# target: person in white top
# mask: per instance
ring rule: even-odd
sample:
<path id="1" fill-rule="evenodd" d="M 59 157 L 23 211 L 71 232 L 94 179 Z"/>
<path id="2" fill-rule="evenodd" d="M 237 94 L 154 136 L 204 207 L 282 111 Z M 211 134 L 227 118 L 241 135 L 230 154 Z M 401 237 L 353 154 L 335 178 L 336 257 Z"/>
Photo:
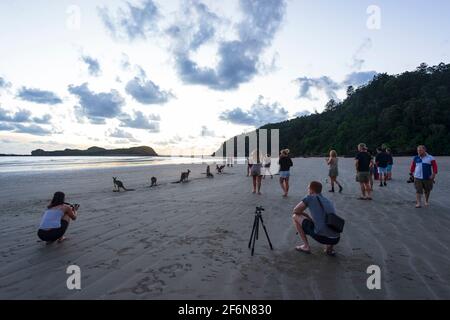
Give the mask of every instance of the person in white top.
<path id="1" fill-rule="evenodd" d="M 58 191 L 54 195 L 52 200 L 45 211 L 41 221 L 37 235 L 40 239 L 48 244 L 58 241 L 60 243 L 66 239 L 64 235 L 71 220 L 76 220 L 79 205 L 70 205 L 65 202 L 65 193 Z"/>

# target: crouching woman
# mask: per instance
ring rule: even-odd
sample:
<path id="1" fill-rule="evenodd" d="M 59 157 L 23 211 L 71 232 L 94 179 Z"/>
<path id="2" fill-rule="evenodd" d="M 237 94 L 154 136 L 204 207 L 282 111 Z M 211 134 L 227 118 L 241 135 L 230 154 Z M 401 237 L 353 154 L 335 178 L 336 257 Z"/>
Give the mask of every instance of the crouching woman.
<path id="1" fill-rule="evenodd" d="M 78 205 L 72 206 L 65 203 L 65 194 L 62 192 L 56 192 L 51 202 L 48 206 L 42 218 L 37 235 L 40 239 L 48 244 L 52 243 L 56 241 L 61 242 L 66 239 L 64 235 L 68 227 L 70 220 L 76 220 Z"/>

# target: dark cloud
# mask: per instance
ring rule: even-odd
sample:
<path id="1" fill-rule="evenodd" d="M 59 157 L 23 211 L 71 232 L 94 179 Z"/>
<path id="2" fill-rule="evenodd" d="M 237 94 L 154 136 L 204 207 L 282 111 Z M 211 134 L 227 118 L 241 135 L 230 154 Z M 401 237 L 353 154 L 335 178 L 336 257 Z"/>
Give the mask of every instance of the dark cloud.
<path id="1" fill-rule="evenodd" d="M 214 35 L 218 17 L 210 12 L 206 6 L 197 2 L 197 5 L 192 7 L 196 14 L 198 27 L 192 32 L 189 25 L 183 31 L 183 24 L 176 25 L 168 29 L 168 34 L 172 36 L 177 43 L 174 50 L 176 67 L 181 78 L 185 83 L 203 85 L 216 90 L 229 90 L 238 88 L 240 84 L 250 81 L 258 72 L 258 67 L 260 63 L 260 56 L 265 48 L 269 46 L 283 19 L 286 5 L 285 1 L 275 0 L 240 0 L 240 6 L 243 16 L 242 20 L 237 26 L 238 39 L 230 41 L 220 40 L 218 44 L 218 63 L 215 68 L 201 67 L 191 58 L 191 54 L 201 45 L 210 40 Z M 191 18 L 186 15 L 186 19 Z"/>
<path id="2" fill-rule="evenodd" d="M 337 82 L 326 76 L 318 78 L 312 78 L 304 77 L 298 78 L 294 81 L 299 85 L 299 98 L 305 98 L 313 100 L 312 89 L 315 89 L 324 91 L 328 99 L 333 99 L 337 101 L 339 100 L 337 97 L 337 91 L 345 88 L 349 86 L 359 87 L 365 85 L 378 73 L 374 71 L 364 71 L 362 72 L 355 72 L 348 74 L 342 82 Z"/>
<path id="3" fill-rule="evenodd" d="M 99 76 L 101 72 L 100 64 L 99 64 L 98 60 L 92 57 L 85 55 L 81 57 L 82 61 L 86 63 L 88 66 L 88 70 L 90 75 L 93 76 Z"/>
<path id="4" fill-rule="evenodd" d="M 78 116 L 84 116 L 88 118 L 91 123 L 98 124 L 104 123 L 106 118 L 113 118 L 121 114 L 124 103 L 124 100 L 116 90 L 110 90 L 110 92 L 105 92 L 97 93 L 93 92 L 88 88 L 88 84 L 85 83 L 79 86 L 70 85 L 68 89 L 70 93 L 78 97 L 80 105 L 76 107 L 76 112 Z"/>
<path id="5" fill-rule="evenodd" d="M 21 124 L 17 124 L 16 123 L 14 132 L 31 134 L 34 135 L 43 136 L 52 134 L 52 131 L 42 127 L 42 126 L 37 125 L 33 124 L 26 126 Z"/>
<path id="6" fill-rule="evenodd" d="M 131 142 L 139 142 L 132 134 L 123 130 L 117 128 L 114 130 L 109 132 L 109 137 L 115 138 L 123 140 L 123 139 L 127 140 Z"/>
<path id="7" fill-rule="evenodd" d="M 326 76 L 318 78 L 311 78 L 305 77 L 297 78 L 296 81 L 299 85 L 299 97 L 304 98 L 313 99 L 312 92 L 311 92 L 313 88 L 324 91 L 328 99 L 338 100 L 336 93 L 337 90 L 341 89 L 341 85 L 333 80 Z"/>
<path id="8" fill-rule="evenodd" d="M 62 100 L 54 93 L 50 91 L 47 91 L 34 88 L 30 88 L 22 87 L 18 92 L 17 96 L 21 99 L 23 100 L 41 104 L 48 104 L 53 105 L 57 104 L 62 103 Z"/>
<path id="9" fill-rule="evenodd" d="M 258 127 L 264 125 L 264 124 L 280 122 L 288 119 L 289 115 L 287 110 L 286 110 L 277 103 L 265 103 L 263 97 L 259 96 L 256 102 L 251 106 L 250 110 L 246 111 L 238 107 L 231 110 L 226 110 L 220 114 L 219 119 L 225 121 L 240 125 L 245 125 Z"/>
<path id="10" fill-rule="evenodd" d="M 51 115 L 47 114 L 41 117 L 32 117 L 32 115 L 30 111 L 22 109 L 16 112 L 10 112 L 0 107 L 0 121 L 4 122 L 19 123 L 28 123 L 32 122 L 40 124 L 49 124 L 51 119 Z"/>
<path id="11" fill-rule="evenodd" d="M 134 116 L 126 115 L 122 115 L 121 120 L 120 127 L 126 127 L 140 129 L 145 129 L 151 132 L 160 132 L 159 123 L 160 119 L 159 115 L 145 115 L 140 111 L 135 111 Z"/>
<path id="12" fill-rule="evenodd" d="M 11 131 L 15 129 L 16 128 L 12 125 L 8 123 L 4 123 L 0 122 L 0 131 Z"/>
<path id="13" fill-rule="evenodd" d="M 109 11 L 106 7 L 98 9 L 98 13 L 104 24 L 114 37 L 119 38 L 124 38 L 130 40 L 134 40 L 138 38 L 145 39 L 150 34 L 154 33 L 158 28 L 157 23 L 160 17 L 159 9 L 152 0 L 145 0 L 139 5 L 134 5 L 127 1 L 127 8 L 125 9 L 119 8 L 115 16 L 111 15 Z"/>
<path id="14" fill-rule="evenodd" d="M 139 102 L 143 104 L 163 104 L 169 101 L 170 98 L 174 97 L 172 93 L 167 91 L 161 90 L 160 87 L 150 80 L 144 77 L 140 76 L 141 77 L 136 77 L 128 82 L 125 88 L 126 92 Z"/>

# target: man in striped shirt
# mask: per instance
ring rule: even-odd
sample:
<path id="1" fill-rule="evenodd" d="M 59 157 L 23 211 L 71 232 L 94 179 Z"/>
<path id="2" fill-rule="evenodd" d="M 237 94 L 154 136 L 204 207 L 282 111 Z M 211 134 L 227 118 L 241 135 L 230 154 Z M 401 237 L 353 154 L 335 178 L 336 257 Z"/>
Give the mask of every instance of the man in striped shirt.
<path id="1" fill-rule="evenodd" d="M 421 208 L 422 198 L 422 194 L 426 193 L 425 194 L 425 206 L 429 206 L 429 199 L 431 191 L 432 191 L 435 178 L 438 172 L 437 163 L 433 156 L 429 155 L 426 151 L 426 147 L 424 145 L 420 145 L 417 149 L 418 155 L 414 157 L 411 166 L 410 171 L 414 176 L 416 192 L 416 208 Z"/>

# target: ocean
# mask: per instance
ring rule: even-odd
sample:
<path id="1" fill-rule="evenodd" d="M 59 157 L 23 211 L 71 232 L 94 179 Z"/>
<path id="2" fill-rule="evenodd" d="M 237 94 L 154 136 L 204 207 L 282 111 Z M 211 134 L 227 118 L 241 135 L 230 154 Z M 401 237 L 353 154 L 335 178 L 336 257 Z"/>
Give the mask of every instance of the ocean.
<path id="1" fill-rule="evenodd" d="M 189 157 L 161 157 L 139 156 L 110 156 L 106 157 L 86 156 L 67 156 L 45 157 L 40 157 L 28 156 L 24 157 L 12 156 L 2 156 L 0 159 L 0 173 L 11 173 L 37 171 L 71 170 L 95 168 L 121 167 L 126 166 L 158 165 L 163 164 L 177 164 L 200 163 L 210 160 L 214 160 L 213 158 Z"/>

